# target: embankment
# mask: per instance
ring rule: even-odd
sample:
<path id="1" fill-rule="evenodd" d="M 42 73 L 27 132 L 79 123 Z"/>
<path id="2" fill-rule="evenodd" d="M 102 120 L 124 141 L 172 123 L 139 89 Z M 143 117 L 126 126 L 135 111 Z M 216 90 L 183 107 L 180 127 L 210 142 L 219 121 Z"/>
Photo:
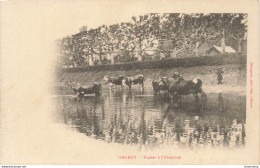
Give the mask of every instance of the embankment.
<path id="1" fill-rule="evenodd" d="M 225 54 L 212 57 L 195 57 L 178 59 L 174 59 L 154 61 L 123 64 L 111 65 L 102 65 L 85 67 L 69 68 L 61 70 L 57 73 L 58 81 L 63 80 L 60 84 L 64 84 L 64 81 L 73 81 L 79 82 L 83 84 L 89 84 L 93 82 L 102 82 L 103 77 L 104 75 L 115 76 L 121 75 L 126 76 L 133 76 L 139 74 L 143 74 L 145 77 L 145 87 L 151 87 L 151 80 L 159 77 L 164 75 L 171 76 L 173 72 L 178 72 L 183 75 L 184 79 L 190 80 L 196 78 L 200 78 L 203 82 L 203 89 L 207 91 L 214 92 L 218 91 L 221 92 L 225 92 L 232 91 L 245 94 L 246 90 L 246 56 L 242 53 L 237 53 L 235 54 Z M 224 77 L 223 81 L 225 83 L 221 85 L 217 85 L 217 74 L 216 74 L 218 66 L 221 66 L 224 72 L 223 77 Z"/>

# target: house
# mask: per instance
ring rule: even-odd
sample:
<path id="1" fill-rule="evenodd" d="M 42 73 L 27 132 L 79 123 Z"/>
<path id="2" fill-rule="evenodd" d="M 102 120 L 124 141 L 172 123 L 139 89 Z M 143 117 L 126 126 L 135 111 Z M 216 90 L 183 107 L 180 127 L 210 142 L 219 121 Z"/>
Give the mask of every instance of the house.
<path id="1" fill-rule="evenodd" d="M 212 56 L 216 55 L 223 54 L 222 49 L 223 48 L 218 46 L 214 46 L 212 47 L 207 51 L 207 55 Z M 237 51 L 232 48 L 233 47 L 227 46 L 225 46 L 225 53 L 234 53 Z"/>

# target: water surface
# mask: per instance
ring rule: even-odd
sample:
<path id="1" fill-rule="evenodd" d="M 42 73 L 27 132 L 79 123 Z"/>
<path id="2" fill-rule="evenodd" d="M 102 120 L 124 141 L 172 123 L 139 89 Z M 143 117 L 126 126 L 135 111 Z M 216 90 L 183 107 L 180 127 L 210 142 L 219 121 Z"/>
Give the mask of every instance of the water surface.
<path id="1" fill-rule="evenodd" d="M 143 145 L 147 148 L 154 148 L 166 145 L 182 148 L 231 148 L 242 147 L 245 143 L 245 128 L 246 100 L 245 96 L 238 95 L 233 93 L 207 93 L 207 101 L 201 101 L 196 105 L 193 96 L 182 96 L 182 102 L 178 104 L 169 101 L 167 95 L 162 94 L 159 96 L 154 96 L 152 90 L 146 90 L 142 93 L 139 87 L 134 87 L 131 92 L 126 88 L 122 91 L 118 88 L 111 91 L 103 89 L 102 96 L 96 97 L 92 95 L 81 98 L 76 97 L 72 95 L 61 95 L 54 98 L 57 100 L 57 122 L 63 123 L 70 126 L 71 128 L 92 138 L 110 143 L 119 143 L 125 145 Z M 70 88 L 62 88 L 66 90 Z"/>

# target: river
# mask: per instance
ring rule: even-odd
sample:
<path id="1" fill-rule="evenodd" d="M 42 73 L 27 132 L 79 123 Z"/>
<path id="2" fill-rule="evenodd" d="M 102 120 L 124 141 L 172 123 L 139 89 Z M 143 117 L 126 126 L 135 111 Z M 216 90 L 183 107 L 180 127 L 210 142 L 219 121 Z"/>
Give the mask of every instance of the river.
<path id="1" fill-rule="evenodd" d="M 83 98 L 79 98 L 72 94 L 61 94 L 55 97 L 57 104 L 56 122 L 68 125 L 71 129 L 92 138 L 110 143 L 119 143 L 125 145 L 133 145 L 138 144 L 150 149 L 159 147 L 164 144 L 181 148 L 237 148 L 243 147 L 245 143 L 246 97 L 233 93 L 207 93 L 207 100 L 200 100 L 198 104 L 194 101 L 194 96 L 182 96 L 182 102 L 177 104 L 170 101 L 164 93 L 155 97 L 151 89 L 146 90 L 142 93 L 139 87 L 135 86 L 131 92 L 126 87 L 122 91 L 118 88 L 110 90 L 104 88 L 101 96 L 90 95 Z M 68 88 L 63 88 L 63 92 L 71 93 Z"/>

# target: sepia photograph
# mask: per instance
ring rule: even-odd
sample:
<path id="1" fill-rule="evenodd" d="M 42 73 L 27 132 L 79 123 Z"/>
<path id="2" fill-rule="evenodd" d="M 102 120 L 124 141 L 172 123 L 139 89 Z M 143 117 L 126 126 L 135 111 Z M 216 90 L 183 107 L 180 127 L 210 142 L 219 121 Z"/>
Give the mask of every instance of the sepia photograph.
<path id="1" fill-rule="evenodd" d="M 88 0 L 64 1 L 23 1 L 8 0 L 0 3 L 1 17 L 1 66 L 0 161 L 1 165 L 114 165 L 219 165 L 240 164 L 245 165 L 260 164 L 259 151 L 259 33 L 259 10 L 257 1 L 192 1 L 116 1 L 92 1 Z"/>
<path id="2" fill-rule="evenodd" d="M 79 33 L 64 37 L 56 41 L 59 64 L 57 71 L 57 95 L 56 99 L 59 103 L 57 107 L 57 121 L 67 125 L 88 137 L 110 143 L 118 143 L 124 145 L 131 145 L 146 149 L 167 147 L 182 148 L 242 148 L 246 143 L 245 139 L 246 117 L 246 100 L 247 14 L 239 13 L 210 13 L 206 14 L 200 13 L 187 14 L 183 13 L 150 13 L 144 15 L 134 16 L 127 22 L 123 22 L 111 25 L 102 25 L 94 29 L 88 29 L 87 25 L 81 27 Z"/>

